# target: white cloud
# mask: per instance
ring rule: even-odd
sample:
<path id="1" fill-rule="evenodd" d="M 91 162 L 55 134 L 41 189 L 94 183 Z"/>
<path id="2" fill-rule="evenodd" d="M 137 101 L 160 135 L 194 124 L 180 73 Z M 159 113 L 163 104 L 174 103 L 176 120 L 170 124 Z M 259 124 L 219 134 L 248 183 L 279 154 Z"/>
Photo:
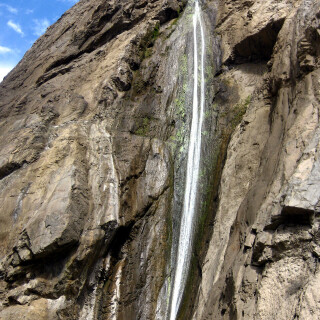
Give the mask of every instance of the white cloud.
<path id="1" fill-rule="evenodd" d="M 35 24 L 33 28 L 34 32 L 34 35 L 38 36 L 38 37 L 42 35 L 50 25 L 50 23 L 48 19 L 44 18 L 45 19 L 35 19 L 33 20 L 34 24 Z"/>
<path id="2" fill-rule="evenodd" d="M 1 8 L 2 7 L 5 7 L 10 13 L 17 14 L 18 12 L 19 11 L 15 8 L 11 6 L 6 4 L 0 3 Z"/>
<path id="3" fill-rule="evenodd" d="M 10 12 L 14 14 L 17 14 L 18 12 L 18 10 L 17 9 L 10 6 L 7 6 L 7 10 Z"/>
<path id="4" fill-rule="evenodd" d="M 9 47 L 0 46 L 0 54 L 3 54 L 12 52 L 12 49 L 8 48 Z"/>
<path id="5" fill-rule="evenodd" d="M 6 75 L 15 67 L 13 66 L 0 66 L 0 83 Z"/>
<path id="6" fill-rule="evenodd" d="M 25 12 L 27 15 L 31 14 L 35 11 L 32 9 L 27 9 Z"/>
<path id="7" fill-rule="evenodd" d="M 21 35 L 23 36 L 24 34 L 22 30 L 20 25 L 16 23 L 15 23 L 11 20 L 9 20 L 7 24 L 10 27 L 15 31 Z"/>

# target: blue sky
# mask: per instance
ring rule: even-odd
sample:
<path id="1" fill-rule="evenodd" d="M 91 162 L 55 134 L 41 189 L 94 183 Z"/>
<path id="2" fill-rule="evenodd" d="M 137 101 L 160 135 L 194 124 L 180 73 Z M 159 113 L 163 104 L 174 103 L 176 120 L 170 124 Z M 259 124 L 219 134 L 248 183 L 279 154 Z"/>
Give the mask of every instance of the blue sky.
<path id="1" fill-rule="evenodd" d="M 49 26 L 58 20 L 62 14 L 77 2 L 79 0 L 0 0 L 0 82 L 7 73 L 20 61 L 24 54 L 40 36 L 44 33 L 48 26 Z"/>

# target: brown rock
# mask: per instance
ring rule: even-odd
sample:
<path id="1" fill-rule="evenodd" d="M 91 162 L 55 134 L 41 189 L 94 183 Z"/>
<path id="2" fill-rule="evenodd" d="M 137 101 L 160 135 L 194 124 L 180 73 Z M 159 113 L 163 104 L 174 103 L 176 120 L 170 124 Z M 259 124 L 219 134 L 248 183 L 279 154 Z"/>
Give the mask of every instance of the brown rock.
<path id="1" fill-rule="evenodd" d="M 183 196 L 190 115 L 193 52 L 190 7 L 185 10 L 186 1 L 83 0 L 78 3 L 42 36 L 0 85 L 0 200 L 0 319 L 126 319 L 165 319 L 170 293 L 170 275 L 174 267 L 174 254 Z M 203 133 L 203 162 L 199 202 L 201 206 L 191 272 L 180 315 L 180 319 L 319 319 L 319 233 L 320 183 L 319 170 L 320 48 L 319 43 L 320 9 L 318 1 L 208 1 L 203 2 L 202 18 L 206 31 L 207 110 Z"/>

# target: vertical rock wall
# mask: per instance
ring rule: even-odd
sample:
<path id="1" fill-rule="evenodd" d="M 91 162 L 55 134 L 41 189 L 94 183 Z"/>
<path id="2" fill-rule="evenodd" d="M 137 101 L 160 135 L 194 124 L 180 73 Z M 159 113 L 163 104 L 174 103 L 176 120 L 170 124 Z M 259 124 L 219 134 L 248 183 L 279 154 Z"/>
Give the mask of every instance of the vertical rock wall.
<path id="1" fill-rule="evenodd" d="M 154 319 L 159 292 L 164 280 L 166 269 L 166 257 L 170 256 L 170 211 L 172 195 L 172 158 L 167 141 L 174 131 L 173 103 L 178 73 L 178 59 L 185 47 L 185 39 L 180 40 L 176 22 L 185 5 L 185 1 L 81 1 L 69 11 L 38 40 L 15 69 L 1 82 L 0 123 L 2 137 L 0 163 L 0 194 L 1 200 L 0 223 L 0 319 Z"/>
<path id="2" fill-rule="evenodd" d="M 233 103 L 232 96 L 237 90 L 240 100 L 234 108 L 248 101 L 246 113 L 232 135 L 219 189 L 219 203 L 214 220 L 213 233 L 206 256 L 202 265 L 202 277 L 193 314 L 193 319 L 316 319 L 320 318 L 318 281 L 319 275 L 319 204 L 320 197 L 319 162 L 319 71 L 320 9 L 318 1 L 279 2 L 238 1 L 220 3 L 216 33 L 220 33 L 223 52 L 223 71 L 219 78 L 226 83 L 225 90 L 229 95 L 223 103 Z"/>
<path id="3" fill-rule="evenodd" d="M 190 77 L 186 60 L 191 39 L 188 24 L 192 12 L 183 12 L 187 1 L 167 0 L 138 1 L 122 0 L 82 0 L 69 11 L 38 40 L 18 65 L 0 85 L 0 198 L 0 319 L 164 319 L 172 268 L 171 246 L 175 244 L 172 229 L 177 228 L 183 178 L 183 168 L 188 119 L 185 85 Z M 283 1 L 207 1 L 202 2 L 208 35 L 207 90 L 208 111 L 205 126 L 205 165 L 202 203 L 190 276 L 180 314 L 180 319 L 316 319 L 320 317 L 319 302 L 319 188 L 320 8 L 317 0 Z"/>

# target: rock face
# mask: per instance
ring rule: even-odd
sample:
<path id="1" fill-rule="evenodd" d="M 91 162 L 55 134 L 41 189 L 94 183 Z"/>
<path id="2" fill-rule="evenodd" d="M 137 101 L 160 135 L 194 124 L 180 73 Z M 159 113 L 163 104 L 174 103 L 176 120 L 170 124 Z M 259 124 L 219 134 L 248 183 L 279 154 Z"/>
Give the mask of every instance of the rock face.
<path id="1" fill-rule="evenodd" d="M 170 115 L 170 96 L 176 82 L 167 80 L 173 67 L 163 58 L 174 43 L 167 35 L 175 30 L 174 20 L 184 8 L 185 3 L 173 1 L 81 1 L 68 12 L 39 39 L 15 69 L 1 84 L 1 131 L 2 135 L 0 167 L 2 204 L 0 216 L 1 258 L 1 319 L 125 319 L 138 317 L 146 319 L 153 319 L 156 308 L 156 298 L 163 282 L 166 254 L 170 254 L 166 216 L 169 212 L 171 156 L 166 142 L 174 129 Z"/>
<path id="2" fill-rule="evenodd" d="M 179 224 L 179 210 L 187 139 L 189 118 L 181 96 L 190 66 L 186 59 L 192 38 L 190 30 L 190 13 L 184 0 L 81 0 L 42 36 L 0 86 L 0 198 L 0 319 L 126 319 L 165 319 L 170 275 L 173 267 L 171 251 L 175 244 L 174 232 Z M 179 319 L 257 319 L 261 320 L 320 319 L 320 230 L 320 137 L 319 118 L 320 96 L 320 5 L 317 0 L 285 1 L 206 1 L 202 3 L 208 41 L 207 68 L 207 97 L 206 144 L 203 153 L 207 179 L 196 237 L 195 256 Z"/>
<path id="3" fill-rule="evenodd" d="M 222 38 L 223 61 L 228 67 L 220 77 L 228 82 L 228 91 L 237 89 L 241 97 L 251 93 L 251 102 L 240 124 L 233 133 L 228 149 L 219 192 L 219 203 L 214 220 L 213 233 L 203 265 L 202 276 L 194 309 L 194 319 L 314 319 L 320 318 L 318 282 L 319 272 L 319 202 L 320 198 L 319 161 L 319 77 L 320 6 L 318 1 L 281 2 L 247 2 L 237 1 L 236 5 L 226 2 L 220 4 L 217 30 Z"/>

